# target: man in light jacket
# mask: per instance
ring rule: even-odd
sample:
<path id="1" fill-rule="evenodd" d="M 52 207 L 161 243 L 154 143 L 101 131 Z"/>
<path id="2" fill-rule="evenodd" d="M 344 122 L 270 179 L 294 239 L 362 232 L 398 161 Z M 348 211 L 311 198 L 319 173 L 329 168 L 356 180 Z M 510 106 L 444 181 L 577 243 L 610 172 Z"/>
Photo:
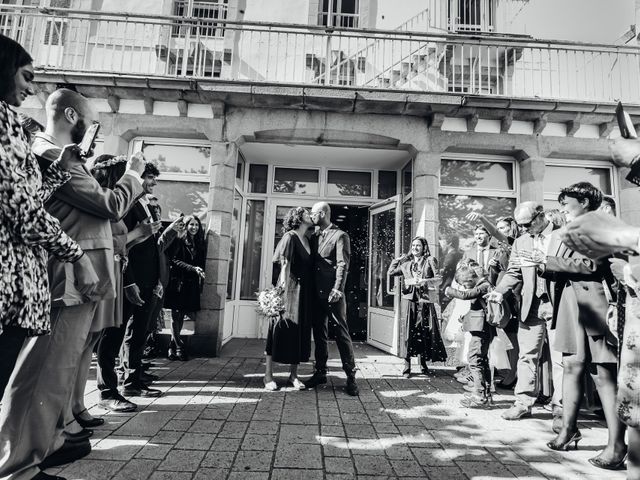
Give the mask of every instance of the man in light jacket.
<path id="1" fill-rule="evenodd" d="M 0 478 L 14 480 L 31 479 L 41 474 L 39 468 L 47 468 L 72 461 L 88 454 L 92 450 L 88 441 L 76 443 L 64 442 L 64 415 L 77 374 L 79 361 L 87 341 L 98 302 L 115 296 L 113 245 L 110 221 L 122 218 L 143 192 L 140 173 L 144 170 L 144 159 L 139 155 L 129 160 L 127 171 L 114 190 L 102 188 L 83 164 L 71 169 L 71 179 L 52 196 L 45 205 L 50 214 L 58 218 L 62 227 L 82 248 L 91 260 L 99 279 L 99 284 L 91 296 L 85 296 L 75 288 L 76 280 L 73 268 L 51 257 L 48 266 L 52 303 L 51 318 L 52 330 L 50 335 L 33 338 L 25 342 L 13 376 L 7 388 L 0 414 Z M 87 128 L 96 121 L 97 115 L 86 98 L 71 90 L 60 89 L 50 95 L 46 103 L 47 125 L 45 132 L 37 135 L 32 148 L 41 166 L 58 157 L 62 145 L 81 142 Z"/>

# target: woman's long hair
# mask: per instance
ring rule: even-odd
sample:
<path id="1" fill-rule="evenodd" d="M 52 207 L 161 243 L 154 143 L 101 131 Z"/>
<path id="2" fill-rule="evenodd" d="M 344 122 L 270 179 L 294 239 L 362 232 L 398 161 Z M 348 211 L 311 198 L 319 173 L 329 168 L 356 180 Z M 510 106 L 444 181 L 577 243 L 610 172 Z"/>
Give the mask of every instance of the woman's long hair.
<path id="1" fill-rule="evenodd" d="M 94 177 L 103 188 L 114 189 L 117 183 L 125 173 L 127 162 L 123 157 L 118 157 L 108 154 L 103 154 L 95 159 L 91 172 Z"/>
<path id="2" fill-rule="evenodd" d="M 411 244 L 413 244 L 413 242 L 417 240 L 421 242 L 423 246 L 423 256 L 427 257 L 431 255 L 428 242 L 426 238 L 422 236 L 416 236 L 412 239 Z"/>
<path id="3" fill-rule="evenodd" d="M 29 53 L 17 42 L 10 38 L 0 34 L 0 101 L 6 101 L 8 96 L 12 93 L 15 88 L 15 76 L 19 68 L 34 62 Z"/>
<path id="4" fill-rule="evenodd" d="M 186 240 L 187 238 L 191 238 L 187 230 L 188 225 L 193 219 L 197 222 L 199 227 L 197 232 L 192 238 L 194 246 L 197 252 L 204 252 L 206 245 L 204 235 L 204 231 L 200 219 L 196 215 L 192 215 L 185 218 L 185 232 L 187 232 L 183 240 Z"/>

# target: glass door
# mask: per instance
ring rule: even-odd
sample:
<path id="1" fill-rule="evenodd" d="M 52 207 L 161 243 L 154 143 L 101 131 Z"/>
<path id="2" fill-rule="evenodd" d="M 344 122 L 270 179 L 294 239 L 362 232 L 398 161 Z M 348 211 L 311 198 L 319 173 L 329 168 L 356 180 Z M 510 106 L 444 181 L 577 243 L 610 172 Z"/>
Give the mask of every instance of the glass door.
<path id="1" fill-rule="evenodd" d="M 402 242 L 402 210 L 401 195 L 397 195 L 370 207 L 369 220 L 370 244 L 369 266 L 368 319 L 368 329 L 367 342 L 375 347 L 392 354 L 397 355 L 400 348 L 400 298 L 398 284 L 394 279 L 388 277 L 387 273 L 392 260 L 401 254 Z"/>

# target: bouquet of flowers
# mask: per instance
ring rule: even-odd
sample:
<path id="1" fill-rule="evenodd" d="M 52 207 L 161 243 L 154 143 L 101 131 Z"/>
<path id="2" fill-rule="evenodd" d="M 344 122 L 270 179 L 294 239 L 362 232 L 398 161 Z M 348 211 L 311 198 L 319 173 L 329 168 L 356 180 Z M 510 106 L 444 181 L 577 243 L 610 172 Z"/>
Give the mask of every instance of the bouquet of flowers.
<path id="1" fill-rule="evenodd" d="M 274 320 L 283 319 L 283 315 L 286 310 L 285 306 L 284 289 L 280 286 L 273 287 L 270 287 L 258 293 L 257 303 L 259 304 L 257 308 L 258 312 L 269 318 Z"/>

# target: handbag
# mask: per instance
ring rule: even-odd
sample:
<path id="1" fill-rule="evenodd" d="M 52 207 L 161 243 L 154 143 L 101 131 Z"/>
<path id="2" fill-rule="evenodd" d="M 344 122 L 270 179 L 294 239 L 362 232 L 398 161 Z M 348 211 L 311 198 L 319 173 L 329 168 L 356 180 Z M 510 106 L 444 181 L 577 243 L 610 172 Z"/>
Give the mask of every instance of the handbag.
<path id="1" fill-rule="evenodd" d="M 498 328 L 504 328 L 509 322 L 512 317 L 511 309 L 508 303 L 504 301 L 498 302 L 488 302 L 487 307 L 487 322 L 491 325 Z"/>
<path id="2" fill-rule="evenodd" d="M 608 304 L 606 315 L 606 323 L 610 331 L 615 338 L 619 341 L 618 334 L 618 311 L 616 302 L 613 298 L 611 288 L 607 282 L 603 278 L 602 283 L 604 291 Z"/>

